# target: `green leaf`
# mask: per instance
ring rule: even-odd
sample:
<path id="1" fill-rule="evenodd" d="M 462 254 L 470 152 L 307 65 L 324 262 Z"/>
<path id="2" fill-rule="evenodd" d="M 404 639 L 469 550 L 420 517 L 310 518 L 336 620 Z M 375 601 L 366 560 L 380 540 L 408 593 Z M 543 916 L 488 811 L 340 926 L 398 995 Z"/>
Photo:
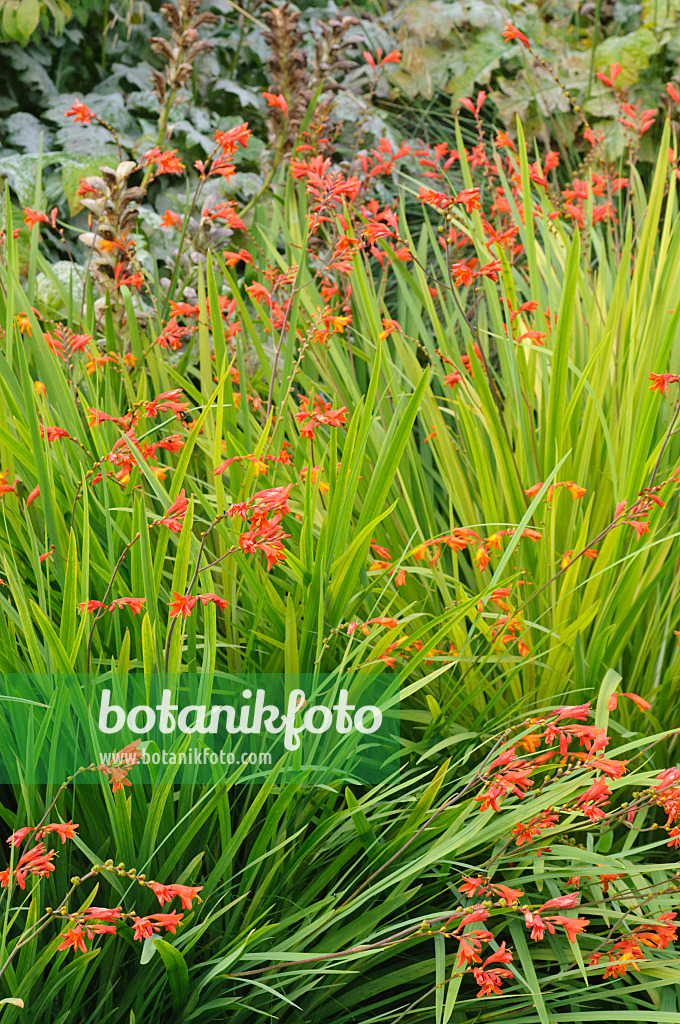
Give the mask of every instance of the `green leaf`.
<path id="1" fill-rule="evenodd" d="M 435 959 L 435 1020 L 436 1024 L 442 1024 L 443 1017 L 446 976 L 446 964 L 445 937 L 439 933 L 435 933 L 434 937 Z"/>
<path id="2" fill-rule="evenodd" d="M 37 27 L 40 19 L 40 4 L 39 0 L 21 0 L 16 10 L 15 21 L 16 29 L 24 39 L 28 39 L 33 33 Z"/>
<path id="3" fill-rule="evenodd" d="M 622 678 L 621 675 L 612 669 L 608 669 L 604 677 L 600 686 L 595 712 L 595 727 L 607 731 L 610 713 L 608 707 L 608 702 L 617 689 Z"/>
<path id="4" fill-rule="evenodd" d="M 64 583 L 61 621 L 59 637 L 64 647 L 67 651 L 73 647 L 76 630 L 78 583 L 78 564 L 77 545 L 75 532 L 71 530 L 69 538 L 66 571 Z"/>
<path id="5" fill-rule="evenodd" d="M 164 963 L 171 989 L 174 1012 L 179 1012 L 188 1000 L 190 990 L 188 969 L 182 953 L 174 946 L 162 939 L 153 939 L 153 945 L 158 951 Z"/>

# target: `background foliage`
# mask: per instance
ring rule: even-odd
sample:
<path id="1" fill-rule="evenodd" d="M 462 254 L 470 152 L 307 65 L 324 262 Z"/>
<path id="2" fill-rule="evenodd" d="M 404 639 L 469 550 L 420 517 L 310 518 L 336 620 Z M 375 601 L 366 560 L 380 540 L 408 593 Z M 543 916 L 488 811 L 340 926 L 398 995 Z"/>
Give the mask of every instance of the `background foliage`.
<path id="1" fill-rule="evenodd" d="M 679 1013 L 680 960 L 660 921 L 678 905 L 674 825 L 680 800 L 674 789 L 678 711 L 677 405 L 671 378 L 680 356 L 676 110 L 666 97 L 654 128 L 635 138 L 619 133 L 622 101 L 655 107 L 674 69 L 673 7 L 531 8 L 511 12 L 532 50 L 501 36 L 506 10 L 476 2 L 363 8 L 333 36 L 328 8 L 307 7 L 297 23 L 288 8 L 276 45 L 266 45 L 267 7 L 224 8 L 200 33 L 215 46 L 198 57 L 164 131 L 149 75 L 167 67 L 147 42 L 169 32 L 152 8 L 78 10 L 54 40 L 41 28 L 2 45 L 7 56 L 0 354 L 1 571 L 0 670 L 25 676 L 25 696 L 61 714 L 48 684 L 51 672 L 90 672 L 97 685 L 124 673 L 300 672 L 392 670 L 402 686 L 402 759 L 381 787 L 298 787 L 236 774 L 209 786 L 175 785 L 174 769 L 113 795 L 104 779 L 59 791 L 54 814 L 81 827 L 51 877 L 5 895 L 1 956 L 18 951 L 2 974 L 6 1019 L 40 1021 L 363 1021 L 676 1021 Z M 86 953 L 59 951 L 56 929 L 15 947 L 46 907 L 56 907 L 71 877 L 109 859 L 159 879 L 203 886 L 176 935 L 139 945 L 129 929 L 93 939 Z M 509 977 L 483 999 L 454 923 L 478 903 L 487 914 L 484 957 L 512 945 Z M 226 511 L 271 488 L 287 488 L 276 551 L 240 544 L 247 525 Z M 58 790 L 22 784 L 1 789 L 0 812 L 8 830 L 39 823 Z M 246 118 L 254 132 L 246 146 L 225 146 L 234 171 L 176 178 L 173 147 L 190 169 Z M 532 938 L 530 914 L 564 896 L 589 925 L 570 943 L 565 925 Z M 152 911 L 153 897 L 113 873 L 84 898 Z M 27 707 L 25 736 L 4 736 L 21 770 L 48 741 Z M 534 54 L 544 52 L 605 138 L 587 145 L 580 116 Z M 184 619 L 172 614 L 173 601 L 200 592 L 213 598 Z M 89 125 L 64 120 L 76 92 L 97 117 Z M 490 99 L 455 119 L 461 96 L 489 84 Z M 624 77 L 612 88 L 592 73 L 619 59 Z M 382 56 L 403 43 L 403 60 L 375 69 Z M 288 115 L 262 98 L 268 88 L 286 99 Z M 531 135 L 508 115 L 514 95 Z M 549 728 L 566 718 L 564 749 Z M 592 744 L 608 740 L 604 768 Z M 303 431 L 316 398 L 316 427 Z M 549 172 L 548 148 L 564 156 Z"/>

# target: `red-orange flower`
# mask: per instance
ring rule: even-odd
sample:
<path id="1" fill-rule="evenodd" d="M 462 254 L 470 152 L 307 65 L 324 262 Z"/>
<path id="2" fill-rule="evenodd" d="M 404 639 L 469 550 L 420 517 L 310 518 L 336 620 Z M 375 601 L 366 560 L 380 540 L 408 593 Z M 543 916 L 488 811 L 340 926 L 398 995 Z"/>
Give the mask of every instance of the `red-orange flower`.
<path id="1" fill-rule="evenodd" d="M 250 137 L 252 133 L 248 126 L 248 122 L 245 122 L 225 131 L 216 130 L 215 135 L 215 140 L 222 149 L 225 154 L 230 155 L 234 153 L 240 145 L 246 148 Z"/>
<path id="2" fill-rule="evenodd" d="M 299 403 L 301 411 L 295 414 L 295 418 L 300 426 L 300 436 L 316 440 L 316 429 L 321 425 L 339 427 L 345 424 L 347 413 L 347 407 L 343 406 L 333 411 L 331 402 L 327 402 L 315 395 L 310 409 L 308 398 L 301 396 Z"/>
<path id="3" fill-rule="evenodd" d="M 454 203 L 464 205 L 467 213 L 470 213 L 475 210 L 481 209 L 480 197 L 478 188 L 463 189 L 453 200 Z"/>
<path id="4" fill-rule="evenodd" d="M 383 329 L 378 336 L 380 340 L 383 340 L 392 333 L 395 332 L 403 333 L 400 325 L 396 320 L 382 317 L 382 323 Z"/>
<path id="5" fill-rule="evenodd" d="M 641 711 L 650 711 L 651 705 L 648 701 L 636 694 L 631 692 L 622 692 L 620 696 L 627 697 L 633 701 Z M 610 697 L 608 701 L 608 710 L 612 711 L 616 710 L 618 697 L 619 695 L 615 692 Z"/>
<path id="6" fill-rule="evenodd" d="M 669 384 L 677 383 L 680 379 L 680 376 L 670 373 L 661 373 L 663 374 L 650 373 L 649 378 L 651 382 L 650 386 L 650 390 L 654 391 L 658 391 L 663 394 L 668 392 Z"/>
<path id="7" fill-rule="evenodd" d="M 40 839 L 45 835 L 51 833 L 56 833 L 60 838 L 63 846 L 67 839 L 71 839 L 75 838 L 76 831 L 80 826 L 71 820 L 67 822 L 63 823 L 53 823 L 42 826 L 36 830 L 36 839 Z"/>
<path id="8" fill-rule="evenodd" d="M 114 600 L 107 610 L 111 611 L 117 608 L 129 607 L 133 615 L 140 614 L 147 598 L 141 597 L 123 597 Z"/>
<path id="9" fill-rule="evenodd" d="M 376 51 L 377 61 L 369 51 L 364 51 L 363 56 L 367 63 L 375 70 L 389 63 L 399 63 L 401 59 L 401 51 L 397 50 L 392 50 L 383 57 L 383 51 L 379 46 Z"/>
<path id="10" fill-rule="evenodd" d="M 43 843 L 39 842 L 36 846 L 24 853 L 19 860 L 14 872 L 17 883 L 21 889 L 25 889 L 25 881 L 28 874 L 32 874 L 42 877 L 46 877 L 56 869 L 52 861 L 55 854 L 54 850 L 47 851 Z"/>
<path id="11" fill-rule="evenodd" d="M 223 250 L 223 257 L 227 266 L 231 267 L 240 262 L 244 262 L 252 266 L 254 265 L 252 256 L 246 249 L 242 248 L 238 251 Z"/>
<path id="12" fill-rule="evenodd" d="M 555 824 L 559 821 L 559 815 L 552 813 L 550 807 L 547 810 L 535 816 L 526 824 L 517 824 L 511 829 L 511 833 L 516 836 L 516 845 L 520 846 L 526 843 L 533 843 L 534 839 L 540 836 L 541 832 Z"/>
<path id="13" fill-rule="evenodd" d="M 599 80 L 609 87 L 613 89 L 615 88 L 615 79 L 621 74 L 622 70 L 621 66 L 619 62 L 616 62 L 610 65 L 609 76 L 608 76 L 603 72 L 599 72 L 595 75 Z"/>
<path id="14" fill-rule="evenodd" d="M 114 794 L 125 786 L 132 785 L 127 778 L 127 774 L 139 761 L 142 757 L 141 740 L 137 738 L 120 750 L 113 754 L 109 763 L 102 763 L 96 768 L 108 777 L 112 785 L 112 790 Z"/>
<path id="15" fill-rule="evenodd" d="M 673 84 L 669 82 L 665 87 L 665 91 L 671 99 L 680 105 L 680 94 Z"/>
<path id="16" fill-rule="evenodd" d="M 177 229 L 181 228 L 182 220 L 181 216 L 175 212 L 170 210 L 166 210 L 161 218 L 160 223 L 161 227 L 165 230 L 171 227 Z"/>
<path id="17" fill-rule="evenodd" d="M 181 161 L 176 155 L 177 149 L 161 152 L 158 145 L 143 154 L 140 163 L 143 165 L 156 164 L 154 175 L 171 174 L 180 174 L 184 171 L 184 166 Z"/>
<path id="18" fill-rule="evenodd" d="M 475 980 L 480 987 L 477 998 L 493 995 L 502 995 L 500 986 L 503 979 L 513 977 L 512 972 L 506 968 L 496 967 L 495 964 L 511 962 L 513 958 L 510 950 L 506 950 L 506 945 L 503 941 L 498 950 L 490 956 L 478 967 L 474 967 L 472 971 Z"/>
<path id="19" fill-rule="evenodd" d="M 95 116 L 89 108 L 81 101 L 76 98 L 72 106 L 65 112 L 65 116 L 69 117 L 73 117 L 76 123 L 89 124 Z"/>
<path id="20" fill-rule="evenodd" d="M 157 913 L 150 915 L 148 919 L 152 922 L 153 930 L 156 931 L 161 927 L 165 927 L 166 931 L 175 934 L 177 926 L 182 922 L 183 915 L 174 911 L 166 913 Z"/>
<path id="21" fill-rule="evenodd" d="M 8 471 L 3 471 L 5 472 L 0 473 L 0 496 L 12 492 L 16 493 L 16 489 L 15 485 L 9 485 L 7 481 Z"/>
<path id="22" fill-rule="evenodd" d="M 58 213 L 58 209 L 55 205 L 49 214 L 26 207 L 23 208 L 25 222 L 31 230 L 39 223 L 51 224 L 52 228 L 56 227 L 56 221 Z"/>
<path id="23" fill-rule="evenodd" d="M 275 94 L 265 91 L 261 94 L 267 101 L 270 107 L 278 108 L 282 112 L 284 116 L 288 117 L 288 105 L 285 97 L 281 94 Z"/>
<path id="24" fill-rule="evenodd" d="M 503 39 L 507 41 L 516 40 L 521 43 L 526 47 L 530 49 L 530 43 L 528 37 L 508 21 L 506 19 L 505 28 L 501 34 Z"/>
<path id="25" fill-rule="evenodd" d="M 481 963 L 481 957 L 478 955 L 481 950 L 481 943 L 484 941 L 488 942 L 493 936 L 492 932 L 482 929 L 476 929 L 457 936 L 459 943 L 459 947 L 456 960 L 456 966 L 462 966 L 463 964 L 472 962 Z"/>
<path id="26" fill-rule="evenodd" d="M 213 593 L 198 594 L 198 600 L 205 606 L 210 603 L 214 604 L 222 610 L 227 609 L 229 602 L 225 599 Z"/>
<path id="27" fill-rule="evenodd" d="M 474 896 L 479 889 L 481 893 L 484 893 L 488 887 L 485 879 L 481 876 L 472 876 L 474 877 L 463 876 L 463 883 L 457 887 L 459 891 L 467 896 Z"/>
<path id="28" fill-rule="evenodd" d="M 176 617 L 180 615 L 184 618 L 188 617 L 198 601 L 198 596 L 182 595 L 173 590 L 173 600 L 169 607 L 169 611 L 170 617 Z"/>
<path id="29" fill-rule="evenodd" d="M 152 522 L 151 526 L 160 525 L 164 525 L 173 532 L 177 533 L 181 533 L 184 520 L 188 506 L 188 500 L 186 497 L 184 489 L 182 489 L 176 499 L 168 509 L 163 517 Z"/>
<path id="30" fill-rule="evenodd" d="M 197 895 L 204 888 L 201 886 L 197 887 L 193 887 L 175 883 L 168 886 L 168 890 L 172 892 L 173 895 L 177 895 L 180 899 L 183 909 L 191 909 L 193 900 L 197 899 L 199 903 L 203 901 Z"/>
<path id="31" fill-rule="evenodd" d="M 84 939 L 85 933 L 83 927 L 78 925 L 61 934 L 62 941 L 58 947 L 58 951 L 62 951 L 72 949 L 75 951 L 79 950 L 84 953 L 88 952 Z"/>

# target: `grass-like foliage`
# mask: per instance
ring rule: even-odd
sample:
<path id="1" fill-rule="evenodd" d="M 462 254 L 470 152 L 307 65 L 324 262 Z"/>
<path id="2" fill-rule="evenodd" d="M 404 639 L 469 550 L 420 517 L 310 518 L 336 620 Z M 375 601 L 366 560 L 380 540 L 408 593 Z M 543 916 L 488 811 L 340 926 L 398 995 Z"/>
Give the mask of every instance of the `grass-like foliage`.
<path id="1" fill-rule="evenodd" d="M 561 181 L 557 154 L 531 152 L 522 132 L 492 135 L 483 121 L 484 94 L 464 103 L 479 130 L 471 151 L 460 133 L 446 145 L 382 143 L 341 153 L 330 100 L 287 85 L 268 94 L 277 142 L 263 194 L 243 207 L 210 187 L 229 180 L 253 136 L 245 123 L 222 130 L 188 182 L 185 207 L 165 211 L 163 227 L 176 234 L 176 254 L 154 258 L 154 223 L 143 212 L 165 177 L 185 172 L 179 154 L 165 146 L 174 98 L 189 74 L 173 56 L 163 81 L 158 146 L 81 181 L 79 194 L 91 220 L 77 250 L 58 214 L 42 210 L 41 180 L 22 220 L 7 191 L 0 277 L 0 493 L 0 673 L 24 677 L 26 737 L 4 732 L 5 759 L 22 775 L 48 748 L 65 713 L 49 683 L 54 674 L 81 674 L 92 699 L 103 681 L 133 672 L 174 685 L 182 675 L 255 674 L 393 673 L 401 689 L 401 759 L 374 788 L 284 784 L 279 765 L 256 785 L 241 765 L 210 785 L 178 785 L 171 765 L 150 785 L 134 784 L 134 768 L 89 786 L 79 771 L 63 786 L 6 785 L 0 812 L 12 834 L 3 884 L 0 986 L 6 1020 L 97 1021 L 467 1022 L 672 1021 L 677 1020 L 680 965 L 674 950 L 680 770 L 673 766 L 678 710 L 677 383 L 680 262 L 675 126 L 668 116 L 652 182 L 645 189 L 636 168 L 639 140 L 652 122 L 605 76 L 628 136 L 627 164 L 608 166 L 601 139 L 583 122 L 590 160 L 577 180 Z M 58 232 L 75 254 L 67 275 L 47 260 L 39 233 Z M 172 32 L 199 35 L 196 6 L 182 6 Z M 376 81 L 399 54 L 367 54 Z M 116 131 L 78 100 L 71 117 Z M 530 41 L 508 24 L 504 38 L 530 49 Z M 176 895 L 183 913 L 161 909 Z"/>

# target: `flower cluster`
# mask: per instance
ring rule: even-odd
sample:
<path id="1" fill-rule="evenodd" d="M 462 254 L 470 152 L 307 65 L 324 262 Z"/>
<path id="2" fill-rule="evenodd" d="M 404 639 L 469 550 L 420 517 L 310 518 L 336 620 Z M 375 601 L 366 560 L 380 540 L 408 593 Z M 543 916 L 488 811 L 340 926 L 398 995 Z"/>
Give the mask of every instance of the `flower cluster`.
<path id="1" fill-rule="evenodd" d="M 509 741 L 481 771 L 482 791 L 473 797 L 481 812 L 502 813 L 507 799 L 524 800 L 538 775 L 541 791 L 566 779 L 575 772 L 584 773 L 581 790 L 561 806 L 548 806 L 525 822 L 512 825 L 504 850 L 493 858 L 498 863 L 494 873 L 464 874 L 457 889 L 470 903 L 449 913 L 440 933 L 457 941 L 456 966 L 472 973 L 483 994 L 500 994 L 502 980 L 512 974 L 498 972 L 494 964 L 512 962 L 512 954 L 503 940 L 497 953 L 483 961 L 482 945 L 500 937 L 483 926 L 494 916 L 520 916 L 532 942 L 538 942 L 561 931 L 572 945 L 588 930 L 593 920 L 576 912 L 582 901 L 577 890 L 539 899 L 528 896 L 525 890 L 498 880 L 498 866 L 515 867 L 512 849 L 546 841 L 545 833 L 564 844 L 563 831 L 574 828 L 574 814 L 581 814 L 591 821 L 607 821 L 611 829 L 618 824 L 631 829 L 636 815 L 644 807 L 659 807 L 668 816 L 664 826 L 669 836 L 669 846 L 680 846 L 680 768 L 672 767 L 658 773 L 653 784 L 646 791 L 635 794 L 635 801 L 616 804 L 609 782 L 624 777 L 629 761 L 605 757 L 604 752 L 610 741 L 604 729 L 587 723 L 593 713 L 590 701 L 580 705 L 563 706 L 523 723 L 516 738 Z M 641 903 L 635 890 L 611 890 L 613 882 L 626 878 L 627 872 L 608 869 L 598 875 L 603 900 L 617 900 L 617 919 L 602 938 L 595 936 L 596 947 L 588 956 L 588 963 L 595 969 L 605 957 L 604 978 L 614 978 L 638 969 L 647 958 L 644 948 L 661 951 L 677 940 L 676 913 L 669 910 L 641 922 L 640 906 L 675 888 L 666 882 L 655 883 Z M 609 700 L 609 710 L 616 710 L 618 697 L 627 697 L 644 712 L 650 704 L 635 693 L 614 693 Z M 638 913 L 629 927 L 618 909 L 620 903 Z M 575 875 L 567 880 L 566 887 L 578 890 L 584 878 Z M 536 855 L 551 853 L 550 847 L 536 848 Z M 496 977 L 481 977 L 489 969 Z M 576 740 L 580 749 L 572 749 Z"/>
<path id="2" fill-rule="evenodd" d="M 324 425 L 339 427 L 345 424 L 347 412 L 346 405 L 333 411 L 332 402 L 326 402 L 318 396 L 314 396 L 311 405 L 306 397 L 301 396 L 299 400 L 300 411 L 294 415 L 300 429 L 300 436 L 312 440 L 316 439 L 316 430 L 319 426 Z"/>
<path id="3" fill-rule="evenodd" d="M 290 536 L 284 532 L 280 525 L 285 515 L 290 511 L 288 501 L 292 484 L 284 486 L 265 489 L 257 492 L 247 501 L 232 504 L 226 513 L 230 517 L 238 517 L 249 522 L 249 528 L 238 535 L 238 548 L 251 555 L 261 550 L 265 556 L 268 571 L 287 556 L 282 542 Z"/>
<path id="4" fill-rule="evenodd" d="M 89 906 L 84 910 L 70 911 L 68 905 L 71 897 L 82 884 L 108 874 L 134 881 L 155 895 L 161 907 L 177 898 L 183 910 L 191 910 L 194 900 L 201 902 L 199 895 L 203 887 L 176 883 L 166 884 L 147 879 L 145 875 L 109 860 L 102 864 L 95 864 L 84 876 L 71 878 L 71 888 L 55 908 L 48 908 L 36 922 L 25 925 L 21 937 L 6 947 L 3 971 L 21 948 L 53 920 L 59 921 L 62 929 L 58 951 L 88 952 L 87 943 L 101 936 L 114 935 L 122 925 L 131 927 L 133 938 L 140 941 L 162 930 L 175 934 L 185 915 L 174 910 L 141 916 L 134 910 L 124 911 L 121 906 L 109 907 Z M 23 891 L 30 875 L 38 879 L 49 877 L 55 870 L 56 849 L 46 849 L 44 840 L 53 835 L 59 837 L 62 845 L 75 838 L 80 826 L 71 820 L 64 822 L 49 822 L 45 820 L 56 802 L 56 798 L 39 825 L 18 827 L 7 839 L 12 854 L 9 866 L 0 872 L 0 887 L 4 890 L 16 885 Z M 114 792 L 128 782 L 125 777 L 142 756 L 138 739 L 115 755 L 110 763 L 82 767 L 59 790 L 57 798 L 71 781 L 85 771 L 99 770 L 111 778 Z M 13 863 L 14 851 L 30 838 L 35 844 L 20 854 L 17 863 Z"/>

